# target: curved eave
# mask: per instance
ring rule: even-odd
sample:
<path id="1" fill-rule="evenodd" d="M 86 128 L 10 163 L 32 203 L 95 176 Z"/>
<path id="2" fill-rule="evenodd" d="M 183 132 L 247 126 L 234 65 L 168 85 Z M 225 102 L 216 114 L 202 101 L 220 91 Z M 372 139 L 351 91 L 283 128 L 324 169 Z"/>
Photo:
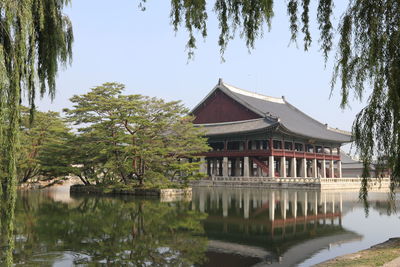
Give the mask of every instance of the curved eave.
<path id="1" fill-rule="evenodd" d="M 273 129 L 279 124 L 276 122 L 271 122 L 265 118 L 257 119 L 245 121 L 231 122 L 224 123 L 202 124 L 195 125 L 205 131 L 204 132 L 205 136 L 228 136 L 242 134 L 256 133 L 260 133 L 265 132 L 271 129 Z"/>
<path id="2" fill-rule="evenodd" d="M 277 125 L 272 125 L 274 126 L 265 127 L 263 128 L 250 130 L 240 131 L 226 133 L 222 133 L 208 134 L 206 132 L 206 136 L 210 136 L 208 137 L 215 136 L 227 136 L 241 134 L 261 133 L 265 132 L 269 130 L 275 129 Z"/>
<path id="3" fill-rule="evenodd" d="M 277 130 L 285 134 L 289 135 L 293 135 L 298 136 L 305 139 L 311 139 L 320 141 L 324 142 L 337 143 L 343 144 L 344 143 L 348 143 L 352 142 L 352 137 L 348 135 L 340 134 L 338 132 L 338 135 L 342 135 L 344 137 L 341 139 L 331 139 L 323 138 L 319 136 L 315 136 L 305 135 L 304 134 L 293 131 L 285 126 L 282 122 L 277 126 Z"/>

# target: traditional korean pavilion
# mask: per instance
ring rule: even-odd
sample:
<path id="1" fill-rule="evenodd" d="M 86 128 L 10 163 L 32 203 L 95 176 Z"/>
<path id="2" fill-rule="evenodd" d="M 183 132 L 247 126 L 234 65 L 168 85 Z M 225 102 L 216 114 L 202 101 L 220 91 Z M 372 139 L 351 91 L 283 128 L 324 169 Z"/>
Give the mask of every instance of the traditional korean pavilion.
<path id="1" fill-rule="evenodd" d="M 320 177 L 325 178 L 342 177 L 340 146 L 351 141 L 351 133 L 330 127 L 317 121 L 304 113 L 286 101 L 284 97 L 279 98 L 262 95 L 234 87 L 225 83 L 220 79 L 218 83 L 211 91 L 191 112 L 195 117 L 194 123 L 198 126 L 203 128 L 208 139 L 211 151 L 202 154 L 204 162 L 201 169 L 211 177 L 219 176 L 250 177 Z"/>

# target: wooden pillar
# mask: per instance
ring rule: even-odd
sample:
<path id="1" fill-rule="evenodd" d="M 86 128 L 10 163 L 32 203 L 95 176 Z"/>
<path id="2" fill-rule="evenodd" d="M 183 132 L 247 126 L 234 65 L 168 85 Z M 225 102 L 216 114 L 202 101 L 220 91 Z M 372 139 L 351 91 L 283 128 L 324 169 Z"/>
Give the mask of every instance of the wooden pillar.
<path id="1" fill-rule="evenodd" d="M 269 156 L 269 177 L 275 177 L 275 171 L 274 156 L 270 155 L 272 156 Z"/>
<path id="2" fill-rule="evenodd" d="M 285 178 L 287 177 L 286 170 L 286 157 L 284 156 L 282 157 L 281 158 L 280 174 L 281 177 Z"/>
<path id="3" fill-rule="evenodd" d="M 294 156 L 291 160 L 291 172 L 290 176 L 294 178 L 298 177 L 297 176 L 297 161 L 295 157 Z"/>
<path id="4" fill-rule="evenodd" d="M 342 178 L 342 167 L 341 160 L 340 160 L 338 161 L 337 162 L 338 174 L 338 178 Z"/>
<path id="5" fill-rule="evenodd" d="M 330 177 L 333 178 L 334 178 L 334 162 L 332 159 L 330 162 Z"/>

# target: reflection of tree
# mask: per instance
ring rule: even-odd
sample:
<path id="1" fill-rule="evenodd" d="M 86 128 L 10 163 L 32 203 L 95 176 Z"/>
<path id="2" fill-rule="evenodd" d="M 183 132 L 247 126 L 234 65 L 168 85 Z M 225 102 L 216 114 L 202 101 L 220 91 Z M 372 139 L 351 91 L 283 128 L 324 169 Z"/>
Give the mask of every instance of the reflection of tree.
<path id="1" fill-rule="evenodd" d="M 206 216 L 199 212 L 189 210 L 186 203 L 161 203 L 157 201 L 142 200 L 134 201 L 124 201 L 120 199 L 96 198 L 84 198 L 77 207 L 69 207 L 65 204 L 50 202 L 41 203 L 34 211 L 35 220 L 30 220 L 32 210 L 25 210 L 23 198 L 17 203 L 22 206 L 23 210 L 19 210 L 17 232 L 18 236 L 15 255 L 17 262 L 25 262 L 38 253 L 54 251 L 72 251 L 89 256 L 76 260 L 75 264 L 84 263 L 98 263 L 139 266 L 148 265 L 154 266 L 177 265 L 187 266 L 202 262 L 207 244 L 200 221 Z M 29 220 L 33 225 L 23 223 Z"/>

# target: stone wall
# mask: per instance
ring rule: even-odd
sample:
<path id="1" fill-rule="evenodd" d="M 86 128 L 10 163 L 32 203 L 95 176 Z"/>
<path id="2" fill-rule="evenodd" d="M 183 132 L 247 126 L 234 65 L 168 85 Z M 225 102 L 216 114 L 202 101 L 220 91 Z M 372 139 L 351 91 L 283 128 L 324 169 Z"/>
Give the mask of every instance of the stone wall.
<path id="1" fill-rule="evenodd" d="M 117 188 L 113 189 L 109 189 L 98 186 L 90 185 L 91 186 L 85 185 L 74 185 L 70 187 L 70 192 L 77 193 L 95 194 L 114 195 L 126 195 L 145 196 L 168 197 L 166 196 L 192 195 L 192 188 L 178 189 L 143 189 L 139 188 L 125 189 L 119 189 Z"/>

